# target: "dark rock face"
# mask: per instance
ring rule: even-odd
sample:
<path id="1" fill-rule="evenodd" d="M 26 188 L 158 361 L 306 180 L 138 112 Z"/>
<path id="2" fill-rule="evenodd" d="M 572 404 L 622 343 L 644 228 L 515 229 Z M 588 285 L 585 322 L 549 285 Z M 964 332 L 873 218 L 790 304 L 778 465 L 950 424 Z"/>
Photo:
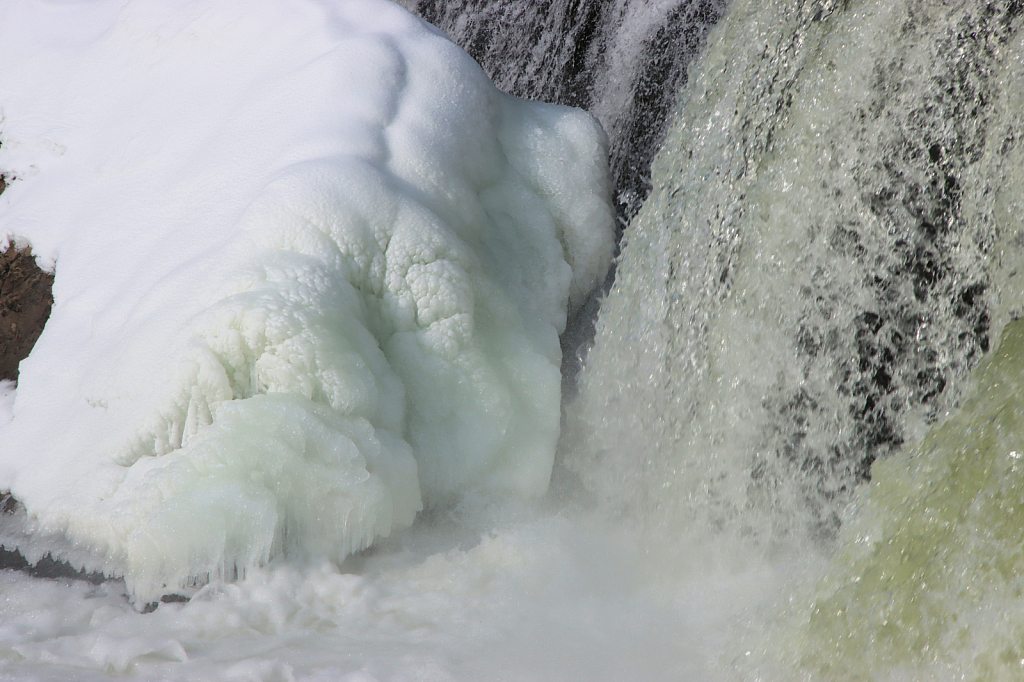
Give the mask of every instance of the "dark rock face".
<path id="1" fill-rule="evenodd" d="M 514 0 L 399 0 L 404 6 L 439 28 L 477 60 L 500 89 L 522 98 L 585 108 L 600 119 L 611 141 L 611 171 L 618 198 L 618 214 L 623 224 L 633 217 L 650 190 L 650 163 L 661 145 L 680 90 L 686 82 L 688 65 L 697 55 L 707 35 L 725 11 L 726 0 L 680 0 L 655 6 L 647 0 L 537 0 L 531 3 Z"/>
<path id="2" fill-rule="evenodd" d="M 17 381 L 19 364 L 30 352 L 49 317 L 53 299 L 52 294 L 53 274 L 42 271 L 36 263 L 30 248 L 20 249 L 13 243 L 0 256 L 0 380 Z"/>

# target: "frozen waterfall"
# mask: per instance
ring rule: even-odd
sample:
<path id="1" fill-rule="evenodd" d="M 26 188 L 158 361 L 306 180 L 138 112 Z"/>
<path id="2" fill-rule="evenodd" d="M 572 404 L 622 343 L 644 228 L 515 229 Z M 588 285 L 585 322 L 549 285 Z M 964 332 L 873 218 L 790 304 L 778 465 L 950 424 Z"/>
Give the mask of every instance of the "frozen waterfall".
<path id="1" fill-rule="evenodd" d="M 338 561 L 411 522 L 421 508 L 448 505 L 469 492 L 539 497 L 547 490 L 559 427 L 559 332 L 609 268 L 613 235 L 604 135 L 589 116 L 569 108 L 519 101 L 494 89 L 475 61 L 428 26 L 389 2 L 288 0 L 243 16 L 228 2 L 196 2 L 184 9 L 142 1 L 56 8 L 40 2 L 9 7 L 0 15 L 3 119 L 0 171 L 7 179 L 0 232 L 55 270 L 53 311 L 31 355 L 22 363 L 11 416 L 0 432 L 0 487 L 20 503 L 4 520 L 2 541 L 34 562 L 49 553 L 83 569 L 121 576 L 140 602 L 244 573 L 277 557 L 325 557 Z"/>
<path id="2" fill-rule="evenodd" d="M 384 0 L 278 0 L 241 14 L 226 1 L 53 4 L 41 0 L 0 7 L 0 226 L 56 273 L 53 316 L 15 387 L 0 384 L 0 483 L 24 505 L 3 515 L 6 546 L 127 575 L 95 584 L 0 571 L 0 678 L 291 680 L 365 682 L 542 680 L 763 681 L 1019 680 L 1024 674 L 1021 543 L 1024 361 L 1024 230 L 1024 7 L 1015 0 L 537 0 L 399 0 L 438 31 Z M 621 252 L 601 288 L 616 228 Z"/>

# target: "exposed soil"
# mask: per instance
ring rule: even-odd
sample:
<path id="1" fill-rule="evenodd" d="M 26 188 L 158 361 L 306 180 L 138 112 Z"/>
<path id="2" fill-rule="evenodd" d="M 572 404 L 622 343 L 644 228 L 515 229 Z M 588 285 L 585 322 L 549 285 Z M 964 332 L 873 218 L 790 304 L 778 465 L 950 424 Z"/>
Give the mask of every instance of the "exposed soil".
<path id="1" fill-rule="evenodd" d="M 19 249 L 12 243 L 0 256 L 0 380 L 17 381 L 19 364 L 30 352 L 48 319 L 53 301 L 52 294 L 53 275 L 40 269 L 36 263 L 30 248 Z"/>

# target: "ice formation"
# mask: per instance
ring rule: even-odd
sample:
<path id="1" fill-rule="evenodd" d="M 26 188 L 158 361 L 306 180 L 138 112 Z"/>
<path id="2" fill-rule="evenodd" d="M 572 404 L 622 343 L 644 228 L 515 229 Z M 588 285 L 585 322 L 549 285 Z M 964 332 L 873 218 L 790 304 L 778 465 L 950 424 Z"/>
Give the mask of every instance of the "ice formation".
<path id="1" fill-rule="evenodd" d="M 602 278 L 610 260 L 612 229 L 603 133 L 589 116 L 568 108 L 523 102 L 498 92 L 470 58 L 431 27 L 384 0 L 279 0 L 247 13 L 231 2 L 100 1 L 85 3 L 18 2 L 0 7 L 0 171 L 11 183 L 0 198 L 0 237 L 27 244 L 55 274 L 53 315 L 31 355 L 22 363 L 10 419 L 0 430 L 0 486 L 21 501 L 24 513 L 6 520 L 3 541 L 33 557 L 54 549 L 77 565 L 122 574 L 139 600 L 259 564 L 278 553 L 341 558 L 410 521 L 423 504 L 441 504 L 473 489 L 534 496 L 546 490 L 559 428 L 559 337 L 567 315 Z"/>

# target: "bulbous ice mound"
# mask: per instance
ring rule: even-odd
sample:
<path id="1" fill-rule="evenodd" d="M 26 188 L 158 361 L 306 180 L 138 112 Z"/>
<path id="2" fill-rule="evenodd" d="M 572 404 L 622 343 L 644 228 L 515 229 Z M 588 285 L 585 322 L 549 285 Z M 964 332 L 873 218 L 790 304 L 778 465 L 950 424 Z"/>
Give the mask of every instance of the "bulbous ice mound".
<path id="1" fill-rule="evenodd" d="M 604 135 L 590 117 L 577 110 L 516 100 L 497 91 L 471 59 L 434 29 L 384 0 L 280 0 L 243 10 L 230 1 L 47 3 L 26 1 L 0 6 L 0 171 L 10 183 L 0 199 L 0 235 L 31 246 L 43 266 L 56 270 L 53 314 L 31 355 L 22 363 L 11 418 L 0 430 L 0 486 L 24 504 L 24 514 L 7 518 L 3 541 L 33 556 L 52 549 L 78 566 L 123 574 L 137 599 L 242 570 L 280 554 L 345 556 L 410 521 L 423 504 L 442 504 L 471 489 L 536 496 L 546 490 L 559 426 L 559 342 L 567 314 L 602 278 L 610 262 L 612 228 Z"/>

